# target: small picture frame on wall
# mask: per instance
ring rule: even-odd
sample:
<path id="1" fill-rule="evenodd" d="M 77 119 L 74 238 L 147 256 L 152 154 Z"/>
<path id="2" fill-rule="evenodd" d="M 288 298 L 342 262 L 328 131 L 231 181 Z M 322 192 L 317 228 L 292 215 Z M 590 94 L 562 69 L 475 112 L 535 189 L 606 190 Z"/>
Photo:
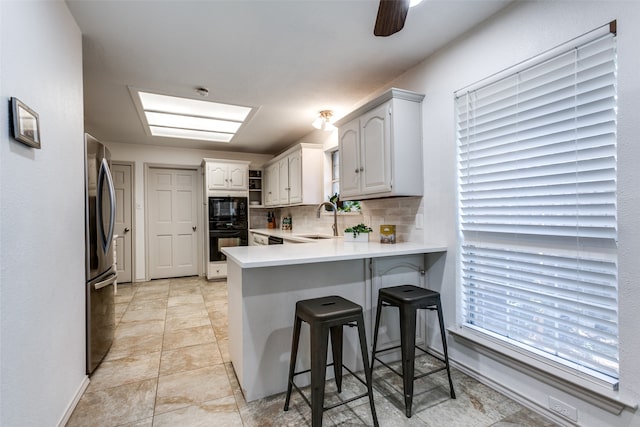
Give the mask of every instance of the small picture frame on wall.
<path id="1" fill-rule="evenodd" d="M 39 117 L 37 113 L 31 109 L 18 99 L 12 96 L 11 101 L 12 127 L 13 138 L 29 146 L 37 149 L 41 149 L 39 122 Z"/>

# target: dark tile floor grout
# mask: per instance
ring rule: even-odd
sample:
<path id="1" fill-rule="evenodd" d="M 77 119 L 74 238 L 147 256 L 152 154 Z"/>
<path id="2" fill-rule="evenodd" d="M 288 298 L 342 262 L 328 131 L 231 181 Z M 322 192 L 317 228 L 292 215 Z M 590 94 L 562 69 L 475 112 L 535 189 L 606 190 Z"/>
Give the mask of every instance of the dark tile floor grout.
<path id="1" fill-rule="evenodd" d="M 91 382 L 66 426 L 129 427 L 174 426 L 261 426 L 310 426 L 310 409 L 297 394 L 293 394 L 289 411 L 283 412 L 284 394 L 249 402 L 245 401 L 237 381 L 228 353 L 226 282 L 210 282 L 198 276 L 119 285 L 116 300 L 116 336 L 110 352 L 91 378 Z M 384 368 L 374 370 L 374 398 L 380 426 L 434 426 L 551 427 L 555 424 L 455 369 L 452 373 L 457 399 L 450 399 L 445 371 L 417 381 L 413 417 L 405 418 L 401 392 L 401 379 Z M 323 426 L 357 426 L 372 425 L 368 400 L 364 398 L 326 412 L 323 419 Z M 331 381 L 327 382 L 327 402 L 353 395 L 363 386 L 346 375 L 342 393 L 338 396 Z M 428 358 L 422 357 L 417 364 L 428 365 Z"/>

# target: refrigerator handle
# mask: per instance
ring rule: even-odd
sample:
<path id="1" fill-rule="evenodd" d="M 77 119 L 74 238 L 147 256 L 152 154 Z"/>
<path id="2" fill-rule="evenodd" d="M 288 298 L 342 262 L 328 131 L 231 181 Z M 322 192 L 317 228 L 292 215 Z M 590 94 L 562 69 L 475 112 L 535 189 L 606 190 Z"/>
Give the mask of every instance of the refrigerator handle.
<path id="1" fill-rule="evenodd" d="M 116 209 L 116 200 L 115 189 L 112 176 L 108 165 L 105 158 L 105 165 L 106 175 L 108 183 L 108 187 L 110 200 L 110 215 L 109 236 L 108 238 L 110 243 L 112 241 L 114 234 L 115 223 Z"/>
<path id="2" fill-rule="evenodd" d="M 117 277 L 117 274 L 113 274 L 113 275 L 106 279 L 106 280 L 99 282 L 94 285 L 96 291 L 112 284 L 116 281 Z"/>
<path id="3" fill-rule="evenodd" d="M 115 202 L 115 191 L 113 181 L 108 164 L 107 160 L 103 158 L 98 179 L 99 185 L 102 181 L 103 175 L 106 179 L 106 183 L 109 194 L 109 208 L 110 214 L 108 230 L 105 236 L 104 229 L 100 236 L 104 238 L 103 245 L 103 249 L 105 252 L 109 250 L 114 233 L 116 209 Z M 97 213 L 99 216 L 99 222 L 101 228 L 102 226 L 102 211 L 101 207 L 103 202 L 101 189 L 99 188 L 96 196 L 100 198 L 98 205 Z"/>

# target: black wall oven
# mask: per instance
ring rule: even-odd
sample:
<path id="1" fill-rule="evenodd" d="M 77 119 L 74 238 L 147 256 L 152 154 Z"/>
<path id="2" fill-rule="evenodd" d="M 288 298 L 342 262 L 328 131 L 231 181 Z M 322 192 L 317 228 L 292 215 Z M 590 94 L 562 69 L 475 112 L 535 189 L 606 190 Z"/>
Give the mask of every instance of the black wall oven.
<path id="1" fill-rule="evenodd" d="M 247 197 L 209 197 L 208 206 L 209 218 L 209 262 L 221 261 L 225 261 L 226 257 L 221 250 L 224 247 L 241 246 L 248 246 L 248 226 Z"/>

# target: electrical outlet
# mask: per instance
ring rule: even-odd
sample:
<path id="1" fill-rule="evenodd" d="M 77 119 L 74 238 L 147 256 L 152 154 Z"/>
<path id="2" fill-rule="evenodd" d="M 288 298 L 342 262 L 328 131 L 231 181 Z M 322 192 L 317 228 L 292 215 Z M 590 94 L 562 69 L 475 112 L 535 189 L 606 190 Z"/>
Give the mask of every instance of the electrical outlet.
<path id="1" fill-rule="evenodd" d="M 568 419 L 572 421 L 577 422 L 577 409 L 553 397 L 549 396 L 549 408 L 553 411 Z"/>
<path id="2" fill-rule="evenodd" d="M 421 213 L 419 213 L 415 215 L 415 228 L 418 230 L 422 230 L 424 226 L 423 224 L 424 220 L 424 215 Z"/>

